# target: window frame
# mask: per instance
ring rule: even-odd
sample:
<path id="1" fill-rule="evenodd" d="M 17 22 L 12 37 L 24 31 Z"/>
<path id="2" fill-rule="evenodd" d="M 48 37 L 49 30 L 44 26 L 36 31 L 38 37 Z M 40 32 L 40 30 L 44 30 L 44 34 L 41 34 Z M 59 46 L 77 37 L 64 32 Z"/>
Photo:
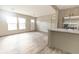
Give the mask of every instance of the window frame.
<path id="1" fill-rule="evenodd" d="M 26 18 L 22 17 L 18 17 L 18 29 L 21 30 L 25 30 L 26 28 Z M 24 25 L 24 28 L 21 28 L 20 25 Z M 22 19 L 21 21 L 20 23 L 20 19 Z M 24 22 L 22 22 L 23 19 Z"/>
<path id="2" fill-rule="evenodd" d="M 17 30 L 17 17 L 16 16 L 5 16 L 7 22 L 7 25 L 8 25 L 8 31 L 14 31 L 14 30 Z M 16 26 L 14 26 L 16 28 L 12 29 L 13 26 L 13 24 L 16 25 Z M 15 21 L 11 21 L 12 18 L 14 20 L 13 18 L 15 17 Z M 12 25 L 12 27 L 9 27 L 10 26 Z M 16 21 L 16 22 L 15 22 Z M 11 24 L 11 25 L 10 24 Z"/>

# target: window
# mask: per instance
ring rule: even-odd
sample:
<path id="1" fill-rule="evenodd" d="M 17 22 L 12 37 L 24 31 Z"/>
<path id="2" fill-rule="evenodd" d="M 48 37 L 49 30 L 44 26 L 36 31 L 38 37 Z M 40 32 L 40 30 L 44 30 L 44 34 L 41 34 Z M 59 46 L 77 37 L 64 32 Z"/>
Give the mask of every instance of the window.
<path id="1" fill-rule="evenodd" d="M 6 18 L 8 25 L 8 30 L 17 30 L 17 18 L 12 16 L 7 16 Z"/>
<path id="2" fill-rule="evenodd" d="M 25 29 L 25 20 L 27 19 L 19 17 L 18 19 L 19 23 L 19 29 Z"/>
<path id="3" fill-rule="evenodd" d="M 31 23 L 34 23 L 36 21 L 33 19 L 31 19 Z"/>
<path id="4" fill-rule="evenodd" d="M 31 19 L 31 30 L 35 30 L 35 19 Z"/>
<path id="5" fill-rule="evenodd" d="M 20 29 L 18 30 L 25 29 L 26 28 L 25 24 L 25 20 L 27 19 L 20 17 L 18 17 L 18 21 L 16 15 L 15 17 L 13 16 L 5 16 L 5 17 L 7 21 L 8 26 L 8 30 L 15 30 Z"/>

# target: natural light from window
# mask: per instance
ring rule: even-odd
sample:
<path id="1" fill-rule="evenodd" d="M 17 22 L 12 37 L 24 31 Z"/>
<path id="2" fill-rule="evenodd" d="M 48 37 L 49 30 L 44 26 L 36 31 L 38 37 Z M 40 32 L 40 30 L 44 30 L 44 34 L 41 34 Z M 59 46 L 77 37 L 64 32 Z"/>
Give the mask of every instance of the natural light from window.
<path id="1" fill-rule="evenodd" d="M 17 30 L 17 18 L 13 16 L 6 16 L 6 18 L 8 26 L 8 30 Z"/>
<path id="2" fill-rule="evenodd" d="M 27 19 L 19 17 L 18 19 L 19 23 L 19 29 L 25 29 L 25 20 Z"/>
<path id="3" fill-rule="evenodd" d="M 31 19 L 31 30 L 35 30 L 35 19 Z"/>

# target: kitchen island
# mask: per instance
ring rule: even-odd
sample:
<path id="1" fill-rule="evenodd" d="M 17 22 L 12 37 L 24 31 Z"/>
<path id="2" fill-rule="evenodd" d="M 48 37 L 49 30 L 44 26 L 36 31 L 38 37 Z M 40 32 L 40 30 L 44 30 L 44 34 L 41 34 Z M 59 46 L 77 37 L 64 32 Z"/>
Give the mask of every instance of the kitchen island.
<path id="1" fill-rule="evenodd" d="M 49 33 L 48 38 L 48 46 L 51 48 L 56 48 L 60 49 L 64 51 L 66 51 L 70 53 L 77 53 L 78 55 L 79 51 L 79 31 L 78 30 L 74 30 L 60 29 L 52 29 L 50 30 L 49 28 L 48 35 Z"/>

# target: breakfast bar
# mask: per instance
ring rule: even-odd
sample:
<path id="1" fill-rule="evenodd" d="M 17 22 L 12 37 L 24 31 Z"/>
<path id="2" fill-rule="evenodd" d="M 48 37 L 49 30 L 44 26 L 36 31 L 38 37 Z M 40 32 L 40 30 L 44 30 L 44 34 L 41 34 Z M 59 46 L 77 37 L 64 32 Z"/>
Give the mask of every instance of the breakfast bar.
<path id="1" fill-rule="evenodd" d="M 77 30 L 63 29 L 49 29 L 48 34 L 48 45 L 50 48 L 54 48 L 54 47 L 59 49 L 63 49 L 61 50 L 66 51 L 70 53 L 77 53 L 75 54 L 79 53 L 79 31 Z"/>

